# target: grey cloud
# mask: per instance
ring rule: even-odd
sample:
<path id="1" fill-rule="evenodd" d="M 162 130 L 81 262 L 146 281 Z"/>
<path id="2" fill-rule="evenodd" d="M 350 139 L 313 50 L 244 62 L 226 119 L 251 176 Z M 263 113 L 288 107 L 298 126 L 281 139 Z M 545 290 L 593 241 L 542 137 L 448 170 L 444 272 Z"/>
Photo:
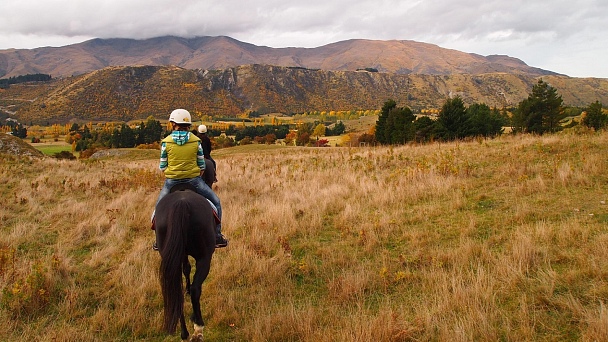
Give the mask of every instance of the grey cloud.
<path id="1" fill-rule="evenodd" d="M 604 33 L 605 19 L 608 15 L 608 2 L 601 0 L 581 0 L 574 2 L 567 0 L 463 0 L 459 1 L 435 0 L 338 0 L 334 1 L 320 0 L 295 1 L 291 0 L 230 0 L 218 1 L 202 0 L 115 0 L 93 1 L 69 0 L 3 0 L 0 4 L 0 49 L 12 47 L 27 47 L 27 41 L 39 43 L 46 37 L 50 43 L 44 45 L 90 37 L 111 38 L 116 37 L 140 39 L 166 35 L 176 35 L 188 37 L 208 35 L 227 35 L 246 42 L 274 47 L 296 46 L 313 47 L 351 38 L 415 40 L 482 54 L 506 54 L 520 58 L 532 65 L 564 73 L 588 75 L 601 67 L 606 68 L 598 73 L 608 78 L 608 67 L 573 66 L 571 61 L 560 66 L 557 53 L 572 51 L 587 61 L 588 55 L 601 52 L 581 48 L 588 44 L 602 46 L 601 53 L 608 54 L 608 40 Z M 568 72 L 576 67 L 581 71 Z"/>

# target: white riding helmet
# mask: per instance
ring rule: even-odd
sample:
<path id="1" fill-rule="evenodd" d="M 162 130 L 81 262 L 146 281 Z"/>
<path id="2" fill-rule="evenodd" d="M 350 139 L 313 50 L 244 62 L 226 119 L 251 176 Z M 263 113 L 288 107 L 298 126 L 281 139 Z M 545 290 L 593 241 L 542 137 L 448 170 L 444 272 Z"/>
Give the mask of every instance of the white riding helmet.
<path id="1" fill-rule="evenodd" d="M 178 124 L 186 124 L 190 125 L 192 122 L 190 113 L 187 110 L 183 109 L 176 109 L 171 112 L 170 116 L 169 121 Z"/>
<path id="2" fill-rule="evenodd" d="M 201 125 L 198 126 L 198 132 L 201 133 L 205 133 L 207 132 L 207 128 L 206 125 L 201 124 Z"/>

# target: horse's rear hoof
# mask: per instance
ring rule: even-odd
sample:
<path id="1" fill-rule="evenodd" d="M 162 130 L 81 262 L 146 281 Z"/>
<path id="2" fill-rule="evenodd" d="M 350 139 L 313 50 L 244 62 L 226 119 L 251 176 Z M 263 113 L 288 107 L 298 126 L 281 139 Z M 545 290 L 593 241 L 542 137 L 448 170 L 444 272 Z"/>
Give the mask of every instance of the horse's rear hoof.
<path id="1" fill-rule="evenodd" d="M 201 325 L 194 324 L 194 331 L 190 339 L 191 342 L 203 342 L 203 330 L 204 326 L 199 326 Z"/>
<path id="2" fill-rule="evenodd" d="M 192 335 L 190 341 L 191 342 L 203 342 L 203 336 L 202 334 L 200 335 Z"/>

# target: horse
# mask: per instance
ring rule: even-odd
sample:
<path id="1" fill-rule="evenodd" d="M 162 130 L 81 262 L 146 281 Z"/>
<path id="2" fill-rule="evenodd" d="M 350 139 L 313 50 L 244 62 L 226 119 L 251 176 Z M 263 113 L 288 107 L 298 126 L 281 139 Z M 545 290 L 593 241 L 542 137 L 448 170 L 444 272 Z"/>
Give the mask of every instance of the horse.
<path id="1" fill-rule="evenodd" d="M 213 184 L 216 180 L 216 171 L 214 165 L 214 164 L 210 159 L 206 158 L 205 159 L 206 168 L 202 177 L 204 182 L 205 182 L 211 189 Z"/>
<path id="2" fill-rule="evenodd" d="M 188 184 L 179 184 L 172 188 L 170 193 L 162 198 L 156 206 L 156 238 L 161 258 L 159 273 L 164 306 L 163 329 L 170 334 L 174 333 L 179 319 L 180 323 L 182 340 L 187 340 L 189 336 L 184 317 L 184 299 L 183 284 L 180 267 L 186 279 L 186 291 L 191 298 L 193 312 L 191 318 L 194 324 L 194 337 L 202 340 L 204 323 L 200 306 L 200 300 L 202 289 L 202 285 L 209 273 L 212 256 L 215 250 L 215 227 L 216 223 L 212 207 L 206 198 L 196 193 L 194 188 Z M 188 256 L 194 257 L 196 269 L 191 283 L 190 278 L 191 266 Z"/>

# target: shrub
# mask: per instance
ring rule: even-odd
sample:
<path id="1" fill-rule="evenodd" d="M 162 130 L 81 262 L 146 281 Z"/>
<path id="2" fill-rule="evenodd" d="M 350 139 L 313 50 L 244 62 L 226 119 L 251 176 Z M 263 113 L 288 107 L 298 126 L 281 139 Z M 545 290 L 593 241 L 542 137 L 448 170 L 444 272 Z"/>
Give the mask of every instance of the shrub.
<path id="1" fill-rule="evenodd" d="M 144 144 L 140 144 L 135 147 L 138 149 L 153 149 L 160 150 L 160 146 L 159 142 L 152 142 L 154 143 Z"/>
<path id="2" fill-rule="evenodd" d="M 41 265 L 35 264 L 28 275 L 23 279 L 18 279 L 11 284 L 5 287 L 2 293 L 2 297 L 0 303 L 4 308 L 8 309 L 15 318 L 25 315 L 29 316 L 42 313 L 49 302 L 50 296 L 50 288 L 47 279 L 48 270 Z"/>
<path id="3" fill-rule="evenodd" d="M 71 151 L 62 151 L 57 153 L 56 152 L 53 156 L 57 159 L 62 159 L 75 160 L 76 158 Z"/>

